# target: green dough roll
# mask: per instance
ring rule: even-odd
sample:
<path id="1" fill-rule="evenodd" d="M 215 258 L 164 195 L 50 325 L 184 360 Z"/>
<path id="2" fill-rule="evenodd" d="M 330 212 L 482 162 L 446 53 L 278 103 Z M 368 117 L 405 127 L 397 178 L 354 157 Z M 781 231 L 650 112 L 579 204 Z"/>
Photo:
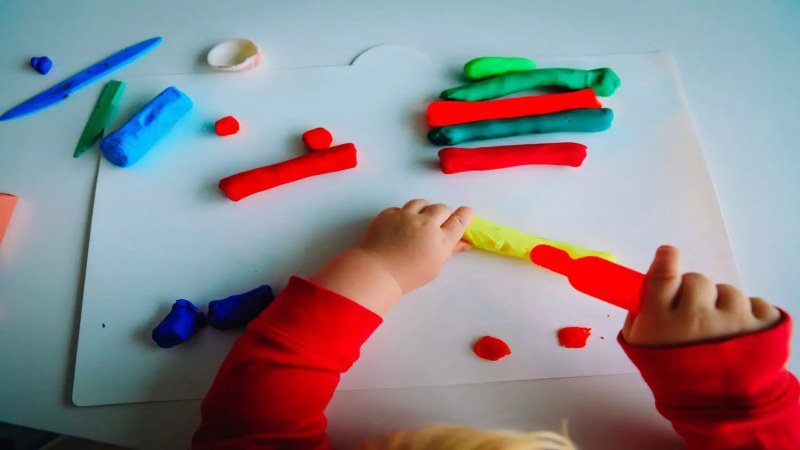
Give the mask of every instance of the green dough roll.
<path id="1" fill-rule="evenodd" d="M 596 132 L 603 131 L 609 128 L 613 119 L 613 110 L 606 108 L 589 108 L 570 110 L 551 114 L 528 116 L 508 119 L 490 120 L 433 128 L 428 134 L 429 141 L 437 145 L 452 145 L 467 141 L 531 134 L 536 134 L 560 132 Z"/>
<path id="2" fill-rule="evenodd" d="M 535 62 L 527 58 L 509 57 L 481 57 L 469 61 L 464 66 L 464 73 L 466 77 L 471 80 L 478 80 L 509 73 L 534 70 L 535 68 Z"/>
<path id="3" fill-rule="evenodd" d="M 440 94 L 440 98 L 449 100 L 478 101 L 497 98 L 514 93 L 538 87 L 555 86 L 576 90 L 587 88 L 593 89 L 598 96 L 611 96 L 621 84 L 620 80 L 616 73 L 610 68 L 602 68 L 590 70 L 559 68 L 549 68 L 509 73 L 473 83 L 445 90 Z"/>

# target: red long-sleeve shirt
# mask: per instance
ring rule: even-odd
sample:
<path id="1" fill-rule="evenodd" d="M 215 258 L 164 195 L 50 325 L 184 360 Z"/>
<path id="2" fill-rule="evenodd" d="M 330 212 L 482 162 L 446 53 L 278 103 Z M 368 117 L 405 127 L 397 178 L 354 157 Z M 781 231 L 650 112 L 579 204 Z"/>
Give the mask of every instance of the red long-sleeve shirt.
<path id="1" fill-rule="evenodd" d="M 354 302 L 304 279 L 293 277 L 272 305 L 248 326 L 227 357 L 202 405 L 202 422 L 193 439 L 194 449 L 329 449 L 324 412 L 343 373 L 357 360 L 361 346 L 382 321 L 380 317 Z M 655 394 L 657 407 L 692 449 L 800 449 L 800 388 L 796 379 L 783 367 L 787 359 L 791 322 L 785 314 L 782 322 L 769 330 L 719 342 L 665 349 L 653 349 L 631 346 L 620 339 L 622 346 L 637 366 Z"/>

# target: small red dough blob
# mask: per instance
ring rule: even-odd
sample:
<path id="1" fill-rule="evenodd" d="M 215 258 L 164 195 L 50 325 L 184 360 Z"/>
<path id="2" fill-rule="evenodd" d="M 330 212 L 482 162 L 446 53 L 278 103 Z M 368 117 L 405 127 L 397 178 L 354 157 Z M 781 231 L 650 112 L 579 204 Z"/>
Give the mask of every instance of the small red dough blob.
<path id="1" fill-rule="evenodd" d="M 557 334 L 560 345 L 567 348 L 584 348 L 591 333 L 591 328 L 585 327 L 565 327 L 558 330 Z"/>
<path id="2" fill-rule="evenodd" d="M 229 116 L 222 118 L 215 122 L 215 131 L 217 135 L 222 136 L 226 136 L 236 134 L 240 130 L 240 126 L 237 120 L 232 116 Z"/>
<path id="3" fill-rule="evenodd" d="M 484 336 L 475 343 L 473 349 L 475 354 L 479 357 L 486 360 L 495 361 L 511 354 L 510 347 L 503 341 L 497 338 L 490 336 Z"/>
<path id="4" fill-rule="evenodd" d="M 317 151 L 325 150 L 331 147 L 333 139 L 332 134 L 325 128 L 320 127 L 306 131 L 302 136 L 302 140 L 305 145 L 312 150 Z"/>

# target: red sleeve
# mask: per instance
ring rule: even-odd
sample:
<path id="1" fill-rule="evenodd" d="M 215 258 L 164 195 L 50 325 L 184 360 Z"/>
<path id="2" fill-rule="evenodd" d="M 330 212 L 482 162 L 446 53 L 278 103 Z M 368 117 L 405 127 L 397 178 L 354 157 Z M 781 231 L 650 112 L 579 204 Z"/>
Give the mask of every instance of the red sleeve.
<path id="1" fill-rule="evenodd" d="M 201 407 L 202 421 L 192 441 L 193 449 L 329 449 L 324 412 L 343 373 L 358 359 L 360 348 L 382 321 L 380 317 L 358 304 L 309 281 L 293 276 L 286 287 L 270 307 L 248 326 L 227 357 Z"/>
<path id="2" fill-rule="evenodd" d="M 653 392 L 658 411 L 671 422 L 676 432 L 685 439 L 688 449 L 800 449 L 800 388 L 797 380 L 785 367 L 789 354 L 789 340 L 791 332 L 791 318 L 784 311 L 780 323 L 768 330 L 715 342 L 665 348 L 640 347 L 625 343 L 620 332 L 618 340 Z"/>

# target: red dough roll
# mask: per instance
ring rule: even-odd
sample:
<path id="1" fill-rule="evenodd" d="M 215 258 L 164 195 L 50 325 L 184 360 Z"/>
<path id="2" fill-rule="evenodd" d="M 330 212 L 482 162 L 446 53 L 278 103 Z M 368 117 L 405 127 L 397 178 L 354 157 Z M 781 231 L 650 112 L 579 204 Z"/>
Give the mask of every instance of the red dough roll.
<path id="1" fill-rule="evenodd" d="M 527 116 L 548 114 L 572 109 L 601 108 L 601 104 L 593 90 L 589 88 L 571 92 L 558 94 L 531 96 L 495 100 L 468 102 L 470 101 L 455 101 L 441 100 L 432 102 L 427 109 L 428 124 L 433 127 L 437 127 L 486 120 L 512 118 Z"/>
<path id="2" fill-rule="evenodd" d="M 439 151 L 438 155 L 440 159 L 442 173 L 449 174 L 470 171 L 491 170 L 524 165 L 560 165 L 576 167 L 581 165 L 587 154 L 585 145 L 571 142 L 556 143 L 528 144 L 490 147 L 470 148 L 448 147 Z"/>
<path id="3" fill-rule="evenodd" d="M 351 143 L 347 143 L 330 148 L 322 152 L 316 152 L 272 165 L 259 168 L 236 174 L 220 180 L 219 187 L 231 200 L 238 201 L 253 194 L 308 177 L 354 168 L 357 164 L 357 154 L 355 146 Z"/>

